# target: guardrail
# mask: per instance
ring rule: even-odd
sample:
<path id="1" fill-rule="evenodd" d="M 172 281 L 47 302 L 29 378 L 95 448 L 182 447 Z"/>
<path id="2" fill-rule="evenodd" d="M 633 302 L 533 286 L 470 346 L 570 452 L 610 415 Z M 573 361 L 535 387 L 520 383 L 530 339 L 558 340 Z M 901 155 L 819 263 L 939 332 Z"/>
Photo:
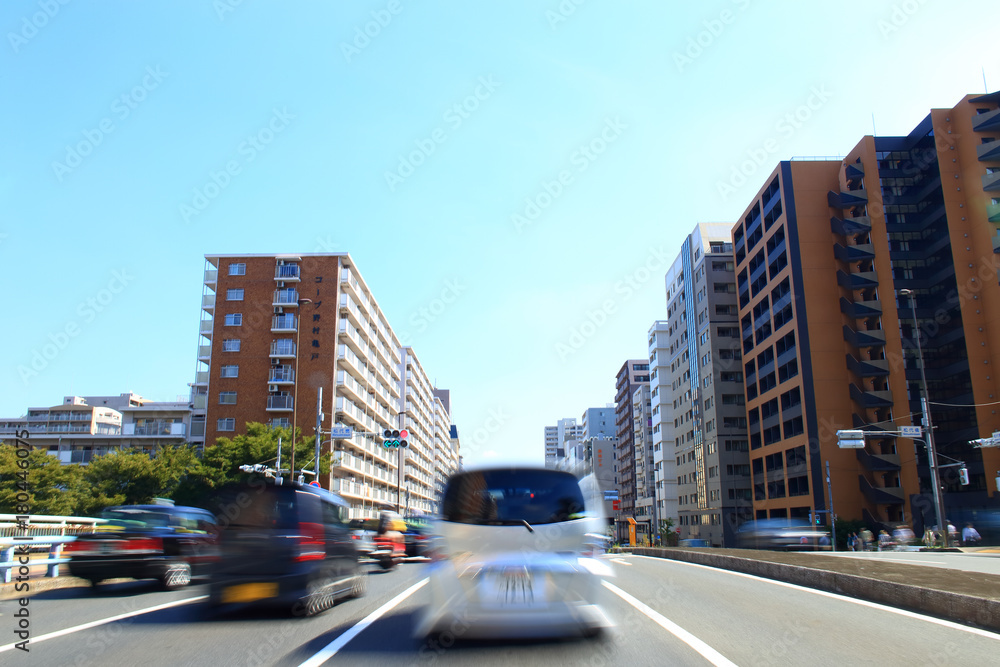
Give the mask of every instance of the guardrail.
<path id="1" fill-rule="evenodd" d="M 62 545 L 77 540 L 76 535 L 68 537 L 34 537 L 0 538 L 0 573 L 3 583 L 10 583 L 13 579 L 13 575 L 16 569 L 25 576 L 30 576 L 30 566 L 46 565 L 46 577 L 59 577 L 59 564 L 70 562 L 68 558 L 62 558 Z M 30 555 L 22 552 L 15 555 L 19 548 L 23 549 L 25 545 L 30 547 L 49 545 L 48 557 L 44 559 L 31 559 Z M 24 573 L 19 570 L 23 567 L 29 568 L 29 573 Z M 26 556 L 27 564 L 22 560 Z"/>
<path id="2" fill-rule="evenodd" d="M 62 557 L 62 550 L 64 545 L 75 540 L 77 535 L 93 533 L 98 525 L 105 523 L 108 520 L 86 517 L 0 514 L 0 581 L 7 584 L 12 581 L 15 572 L 21 572 L 20 567 L 30 567 L 42 565 L 46 566 L 46 577 L 59 577 L 59 566 L 70 559 Z M 47 557 L 43 559 L 30 557 L 30 551 L 43 546 L 49 546 Z M 29 553 L 24 553 L 24 546 L 27 545 Z M 27 555 L 27 565 L 21 560 Z"/>

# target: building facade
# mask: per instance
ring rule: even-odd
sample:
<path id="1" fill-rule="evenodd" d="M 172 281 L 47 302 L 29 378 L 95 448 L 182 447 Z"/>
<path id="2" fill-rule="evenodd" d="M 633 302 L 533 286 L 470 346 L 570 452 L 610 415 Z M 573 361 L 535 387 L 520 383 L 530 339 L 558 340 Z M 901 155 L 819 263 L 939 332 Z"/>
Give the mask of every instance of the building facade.
<path id="1" fill-rule="evenodd" d="M 625 362 L 616 375 L 615 412 L 616 461 L 619 498 L 619 509 L 615 511 L 616 535 L 620 541 L 628 538 L 629 519 L 635 521 L 636 501 L 637 497 L 634 430 L 633 395 L 640 385 L 649 383 L 649 359 L 630 359 Z M 636 524 L 637 539 L 649 538 L 648 532 L 641 532 L 640 527 L 648 531 L 648 524 Z"/>
<path id="2" fill-rule="evenodd" d="M 660 395 L 660 441 L 664 447 L 663 459 L 671 458 L 676 482 L 678 530 L 681 538 L 703 539 L 716 546 L 732 546 L 735 542 L 735 532 L 739 525 L 752 518 L 745 406 L 732 241 L 728 225 L 702 223 L 687 238 L 666 276 L 667 319 L 656 333 L 657 384 Z"/>
<path id="3" fill-rule="evenodd" d="M 457 453 L 439 466 L 434 457 L 442 440 L 453 443 L 443 406 L 411 348 L 403 348 L 347 252 L 297 255 L 208 255 L 206 261 L 196 379 L 192 386 L 193 430 L 204 433 L 204 444 L 210 446 L 218 437 L 236 435 L 249 421 L 290 428 L 304 436 L 314 435 L 318 415 L 322 415 L 321 429 L 327 432 L 335 423 L 353 428 L 353 438 L 322 441 L 322 456 L 330 456 L 334 465 L 331 474 L 320 479 L 321 486 L 336 491 L 352 504 L 351 518 L 375 516 L 381 507 L 389 506 L 425 512 L 432 511 L 438 475 L 452 472 Z M 410 429 L 410 448 L 389 450 L 381 445 L 381 434 L 386 430 Z M 295 461 L 296 470 L 310 462 Z"/>
<path id="4" fill-rule="evenodd" d="M 167 402 L 150 401 L 139 395 L 129 392 L 114 396 L 67 396 L 59 406 L 29 408 L 25 417 L 0 419 L 0 437 L 13 434 L 19 430 L 27 430 L 32 446 L 56 456 L 64 463 L 89 463 L 94 457 L 125 449 L 135 449 L 152 454 L 158 447 L 188 445 L 188 435 L 192 411 L 187 401 Z"/>
<path id="5" fill-rule="evenodd" d="M 909 523 L 917 533 L 935 522 L 926 444 L 896 436 L 900 427 L 923 423 L 921 397 L 925 377 L 940 465 L 960 461 L 968 467 L 971 484 L 962 486 L 954 467 L 942 470 L 946 513 L 956 523 L 996 508 L 998 497 L 990 482 L 1000 462 L 997 450 L 977 449 L 968 443 L 1000 427 L 995 408 L 1000 380 L 991 369 L 1000 362 L 995 342 L 1000 328 L 1000 288 L 998 284 L 997 181 L 1000 170 L 1000 116 L 995 95 L 965 97 L 955 108 L 934 110 L 906 137 L 865 137 L 842 161 L 782 161 L 733 228 L 744 362 L 755 514 L 759 517 L 819 517 L 828 524 L 831 490 L 838 517 L 862 519 L 874 527 Z M 866 447 L 856 450 L 837 448 L 836 429 L 865 429 Z"/>

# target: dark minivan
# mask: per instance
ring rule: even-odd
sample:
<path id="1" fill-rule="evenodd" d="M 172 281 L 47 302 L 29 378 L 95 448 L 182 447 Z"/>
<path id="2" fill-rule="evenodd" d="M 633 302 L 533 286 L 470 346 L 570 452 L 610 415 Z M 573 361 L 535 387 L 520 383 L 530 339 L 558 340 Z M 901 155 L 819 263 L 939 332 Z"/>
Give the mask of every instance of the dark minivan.
<path id="1" fill-rule="evenodd" d="M 367 574 L 359 562 L 349 523 L 349 505 L 339 496 L 318 487 L 295 484 L 280 486 L 254 479 L 249 484 L 228 489 L 219 497 L 220 559 L 210 578 L 209 606 L 256 604 L 282 607 L 298 616 L 313 615 L 331 606 L 341 597 L 359 597 L 366 592 Z"/>

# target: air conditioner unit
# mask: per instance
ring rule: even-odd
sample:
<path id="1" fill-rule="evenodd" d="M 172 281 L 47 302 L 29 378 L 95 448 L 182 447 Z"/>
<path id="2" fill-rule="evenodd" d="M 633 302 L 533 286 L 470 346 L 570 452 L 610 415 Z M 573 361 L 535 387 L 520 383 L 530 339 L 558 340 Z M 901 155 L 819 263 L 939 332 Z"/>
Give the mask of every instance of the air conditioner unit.
<path id="1" fill-rule="evenodd" d="M 269 392 L 278 392 L 279 390 L 279 385 L 275 384 L 269 384 L 268 387 Z"/>

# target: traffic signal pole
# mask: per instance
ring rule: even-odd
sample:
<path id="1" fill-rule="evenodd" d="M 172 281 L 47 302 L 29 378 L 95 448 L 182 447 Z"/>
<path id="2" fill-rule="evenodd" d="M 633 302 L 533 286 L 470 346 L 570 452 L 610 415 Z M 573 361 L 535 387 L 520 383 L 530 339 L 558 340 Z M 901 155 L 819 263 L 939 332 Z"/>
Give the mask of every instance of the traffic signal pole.
<path id="1" fill-rule="evenodd" d="M 322 406 L 323 388 L 319 386 L 318 391 L 316 417 L 315 440 L 315 454 L 314 463 L 315 473 L 314 478 L 319 484 L 320 466 L 320 455 L 322 435 L 322 425 L 323 417 Z"/>
<path id="2" fill-rule="evenodd" d="M 832 486 L 830 472 L 830 464 L 828 459 L 826 462 L 826 480 L 828 488 L 829 500 L 829 512 L 831 527 L 831 547 L 833 552 L 837 552 L 836 545 L 835 516 L 833 509 L 833 499 Z"/>

